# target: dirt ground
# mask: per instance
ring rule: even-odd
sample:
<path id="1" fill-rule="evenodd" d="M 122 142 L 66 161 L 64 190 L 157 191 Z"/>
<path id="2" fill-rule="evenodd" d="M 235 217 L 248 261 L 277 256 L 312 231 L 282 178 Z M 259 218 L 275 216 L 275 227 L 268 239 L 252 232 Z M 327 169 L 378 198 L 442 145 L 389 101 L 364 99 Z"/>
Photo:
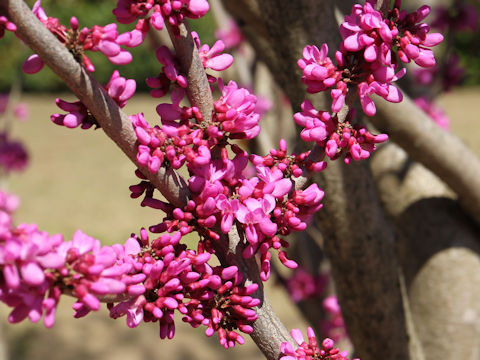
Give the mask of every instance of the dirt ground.
<path id="1" fill-rule="evenodd" d="M 8 183 L 9 190 L 19 195 L 22 200 L 22 205 L 16 216 L 18 222 L 36 222 L 41 229 L 54 233 L 63 233 L 68 240 L 77 228 L 101 240 L 106 244 L 125 241 L 131 232 L 137 232 L 140 228 L 160 221 L 162 215 L 151 209 L 141 208 L 138 201 L 129 198 L 128 186 L 135 183 L 134 167 L 111 141 L 105 141 L 105 136 L 101 130 L 93 131 L 71 130 L 53 125 L 49 119 L 49 115 L 58 111 L 54 103 L 54 96 L 37 96 L 23 99 L 30 105 L 31 119 L 24 123 L 15 123 L 14 130 L 15 137 L 20 138 L 27 144 L 31 159 L 28 169 L 23 174 L 11 176 Z M 9 325 L 5 320 L 9 310 L 0 305 L 0 334 L 6 341 L 8 353 L 6 358 L 11 360 L 38 359 L 60 360 L 95 359 L 103 360 L 206 359 L 259 359 L 263 358 L 251 340 L 247 336 L 247 344 L 225 352 L 219 345 L 216 338 L 206 338 L 201 329 L 194 329 L 178 320 L 177 332 L 173 340 L 160 340 L 156 324 L 142 324 L 135 330 L 127 328 L 124 319 L 110 320 L 105 309 L 79 320 L 72 319 L 72 299 L 66 299 L 60 305 L 55 326 L 48 331 L 40 324 L 23 323 L 18 325 Z M 438 103 L 447 111 L 452 123 L 452 129 L 475 153 L 480 154 L 480 88 L 459 90 L 442 97 Z M 287 298 L 283 290 L 268 285 L 268 292 L 274 307 L 288 328 L 305 328 L 305 322 Z M 141 97 L 127 107 L 127 113 L 144 112 L 147 119 L 156 119 L 155 104 L 149 97 Z"/>

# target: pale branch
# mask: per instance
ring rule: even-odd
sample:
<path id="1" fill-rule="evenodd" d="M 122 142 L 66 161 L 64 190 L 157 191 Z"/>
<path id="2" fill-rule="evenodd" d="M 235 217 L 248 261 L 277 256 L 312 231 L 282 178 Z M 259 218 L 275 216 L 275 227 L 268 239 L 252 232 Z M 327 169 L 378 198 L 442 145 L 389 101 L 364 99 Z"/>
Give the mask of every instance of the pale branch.
<path id="1" fill-rule="evenodd" d="M 405 277 L 415 331 L 422 346 L 425 359 L 473 359 L 479 348 L 480 326 L 480 304 L 478 300 L 480 293 L 480 260 L 479 228 L 462 210 L 457 201 L 451 198 L 454 195 L 440 179 L 423 166 L 410 160 L 405 151 L 395 144 L 389 143 L 374 154 L 371 165 L 383 202 L 396 229 L 398 238 L 396 244 L 397 256 L 402 266 Z M 453 349 L 450 344 L 458 344 Z"/>
<path id="2" fill-rule="evenodd" d="M 429 169 L 447 184 L 458 195 L 460 203 L 467 213 L 480 224 L 480 159 L 473 154 L 459 139 L 450 133 L 443 130 L 436 124 L 405 95 L 403 100 L 400 104 L 395 104 L 381 100 L 376 101 L 377 113 L 371 120 L 374 126 L 379 130 L 388 134 L 390 139 L 402 147 L 413 160 L 417 161 Z"/>
<path id="3" fill-rule="evenodd" d="M 162 194 L 167 200 L 176 206 L 182 206 L 186 203 L 189 192 L 185 180 L 172 169 L 161 168 L 157 174 L 151 174 L 147 167 L 139 165 L 136 160 L 137 148 L 137 138 L 132 125 L 128 117 L 90 74 L 77 62 L 73 56 L 37 18 L 23 0 L 1 0 L 0 4 L 5 8 L 8 18 L 17 25 L 16 34 L 57 74 L 88 109 L 96 119 L 104 131 L 122 150 Z"/>

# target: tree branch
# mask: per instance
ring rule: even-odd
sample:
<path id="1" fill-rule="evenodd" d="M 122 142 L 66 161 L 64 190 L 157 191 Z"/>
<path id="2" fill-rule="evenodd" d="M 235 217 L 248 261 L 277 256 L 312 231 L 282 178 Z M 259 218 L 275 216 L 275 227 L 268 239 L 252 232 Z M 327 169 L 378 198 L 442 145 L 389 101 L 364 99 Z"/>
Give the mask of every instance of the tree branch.
<path id="1" fill-rule="evenodd" d="M 405 95 L 403 101 L 397 105 L 381 100 L 376 101 L 377 113 L 371 120 L 374 126 L 381 131 L 387 133 L 391 139 L 403 148 L 413 160 L 417 161 L 429 169 L 440 178 L 458 194 L 460 203 L 470 216 L 480 224 L 480 159 L 473 154 L 459 139 L 450 133 L 443 130 L 438 126 Z"/>
<path id="2" fill-rule="evenodd" d="M 1 0 L 0 4 L 5 8 L 8 18 L 17 25 L 17 34 L 32 50 L 36 52 L 49 67 L 59 76 L 94 116 L 104 131 L 122 150 L 162 194 L 170 202 L 176 206 L 182 206 L 186 203 L 189 192 L 185 180 L 173 170 L 162 167 L 157 174 L 151 174 L 147 168 L 138 164 L 136 160 L 137 148 L 137 138 L 132 125 L 128 117 L 90 74 L 75 60 L 73 56 L 47 29 L 35 16 L 24 2 L 20 0 Z"/>
<path id="3" fill-rule="evenodd" d="M 212 95 L 206 74 L 196 46 L 191 34 L 186 25 L 183 23 L 178 26 L 178 32 L 174 30 L 170 24 L 167 25 L 170 37 L 175 49 L 176 54 L 179 60 L 182 72 L 186 75 L 188 84 L 187 89 L 187 95 L 192 106 L 197 106 L 200 110 L 205 120 L 210 120 L 213 109 L 213 100 Z"/>

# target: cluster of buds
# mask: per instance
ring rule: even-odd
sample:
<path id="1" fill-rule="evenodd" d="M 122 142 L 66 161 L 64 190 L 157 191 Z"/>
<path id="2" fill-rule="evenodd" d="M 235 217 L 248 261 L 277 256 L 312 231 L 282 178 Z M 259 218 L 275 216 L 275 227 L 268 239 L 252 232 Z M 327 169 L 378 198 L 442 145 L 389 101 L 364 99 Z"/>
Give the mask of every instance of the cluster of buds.
<path id="1" fill-rule="evenodd" d="M 188 137 L 188 127 L 184 126 L 184 136 L 168 142 L 173 131 L 159 127 L 151 128 L 141 115 L 136 115 L 132 119 L 140 144 L 137 159 L 143 165 L 148 166 L 149 170 L 157 172 L 163 161 L 169 161 L 175 168 L 185 162 L 191 176 L 188 182 L 192 196 L 188 204 L 183 208 L 172 208 L 167 204 L 153 198 L 153 191 L 145 180 L 131 188 L 133 197 L 138 197 L 145 193 L 142 205 L 164 210 L 168 214 L 158 231 L 181 231 L 185 233 L 196 230 L 205 240 L 204 248 L 209 248 L 209 239 L 218 240 L 224 234 L 229 234 L 235 220 L 245 234 L 246 244 L 243 254 L 244 258 L 250 258 L 259 252 L 261 261 L 261 279 L 267 280 L 270 273 L 271 248 L 277 251 L 280 260 L 286 267 L 295 268 L 296 263 L 288 259 L 285 252 L 279 249 L 288 247 L 288 242 L 279 237 L 289 235 L 292 231 L 304 231 L 311 216 L 322 207 L 323 192 L 315 183 L 303 190 L 293 190 L 293 178 L 301 176 L 303 167 L 316 171 L 324 170 L 325 162 L 313 163 L 307 160 L 308 152 L 300 155 L 287 155 L 286 143 L 282 140 L 279 150 L 273 150 L 266 157 L 254 156 L 250 158 L 255 166 L 255 175 L 247 178 L 245 172 L 249 159 L 248 154 L 235 145 L 230 146 L 235 157 L 230 159 L 228 150 L 221 149 L 221 159 L 212 159 L 217 143 L 211 148 L 208 141 L 199 137 Z M 179 157 L 179 144 L 189 145 L 182 152 Z M 157 146 L 153 151 L 152 144 Z"/>
<path id="2" fill-rule="evenodd" d="M 349 120 L 355 112 L 351 111 L 343 122 L 339 122 L 337 114 L 331 115 L 329 112 L 316 110 L 310 101 L 307 100 L 302 103 L 302 112 L 296 113 L 294 117 L 295 122 L 304 128 L 300 135 L 303 140 L 309 142 L 315 142 L 325 153 L 330 159 L 334 160 L 344 156 L 344 161 L 348 164 L 353 160 L 357 161 L 369 158 L 370 154 L 376 150 L 376 144 L 384 142 L 389 138 L 386 134 L 373 135 L 364 126 L 356 124 L 352 126 Z"/>
<path id="3" fill-rule="evenodd" d="M 337 348 L 334 347 L 334 340 L 327 338 L 323 340 L 320 346 L 317 342 L 313 329 L 309 327 L 307 330 L 308 343 L 306 343 L 300 330 L 296 329 L 291 330 L 291 335 L 297 344 L 298 346 L 295 350 L 289 342 L 283 342 L 281 346 L 282 355 L 279 360 L 311 360 L 315 359 L 322 360 L 347 360 L 348 353 L 344 351 L 342 352 Z M 352 359 L 356 360 L 360 359 Z"/>
<path id="4" fill-rule="evenodd" d="M 1 251 L 0 262 L 2 273 L 0 284 L 0 300 L 14 308 L 9 317 L 9 321 L 15 323 L 28 317 L 33 322 L 39 321 L 45 313 L 44 323 L 48 328 L 54 324 L 56 307 L 62 293 L 69 293 L 77 298 L 74 308 L 77 317 L 82 316 L 93 310 L 98 310 L 100 306 L 99 297 L 106 294 L 122 294 L 128 289 L 126 283 L 132 283 L 130 275 L 132 265 L 124 261 L 129 254 L 128 246 L 117 245 L 110 247 L 101 247 L 99 241 L 77 231 L 70 242 L 64 242 L 61 235 L 50 236 L 45 232 L 38 230 L 37 226 L 23 224 L 17 227 L 8 229 L 0 234 Z"/>
<path id="5" fill-rule="evenodd" d="M 3 38 L 4 34 L 5 34 L 5 30 L 12 32 L 15 32 L 17 29 L 15 24 L 9 21 L 7 17 L 3 16 L 0 16 L 0 39 Z"/>
<path id="6" fill-rule="evenodd" d="M 324 335 L 338 342 L 339 341 L 348 338 L 348 335 L 346 331 L 345 325 L 340 306 L 339 306 L 337 297 L 333 295 L 326 297 L 323 301 L 322 306 L 325 311 L 327 315 L 327 319 L 322 321 L 322 330 Z"/>
<path id="7" fill-rule="evenodd" d="M 95 25 L 91 28 L 84 27 L 80 30 L 78 21 L 74 16 L 70 20 L 70 28 L 60 23 L 59 19 L 47 16 L 41 5 L 41 1 L 37 0 L 32 10 L 33 12 L 49 31 L 53 33 L 62 44 L 72 53 L 74 57 L 84 65 L 87 70 L 93 72 L 95 68 L 88 56 L 84 53 L 87 51 L 101 51 L 113 64 L 120 65 L 124 65 L 130 63 L 132 59 L 132 55 L 120 46 L 133 47 L 137 46 L 142 42 L 145 37 L 145 33 L 136 28 L 131 32 L 122 34 L 118 34 L 117 25 L 113 23 L 105 26 L 101 26 Z M 36 54 L 32 54 L 24 63 L 22 68 L 25 73 L 29 74 L 33 74 L 39 71 L 43 68 L 43 60 Z"/>
<path id="8" fill-rule="evenodd" d="M 448 131 L 450 127 L 450 120 L 442 109 L 426 98 L 420 97 L 416 99 L 415 98 L 414 103 L 421 109 L 439 126 L 443 129 Z"/>
<path id="9" fill-rule="evenodd" d="M 162 30 L 166 22 L 175 27 L 182 23 L 185 18 L 197 19 L 204 16 L 209 10 L 208 0 L 118 0 L 116 8 L 112 11 L 116 17 L 118 22 L 124 24 L 128 24 L 133 22 L 137 19 L 145 19 L 155 30 Z"/>
<path id="10" fill-rule="evenodd" d="M 290 297 L 295 303 L 309 299 L 318 297 L 322 295 L 325 289 L 328 279 L 327 275 L 321 274 L 316 275 L 312 274 L 304 268 L 299 266 L 290 277 L 285 280 L 285 285 Z"/>
<path id="11" fill-rule="evenodd" d="M 99 126 L 96 120 L 85 105 L 80 101 L 70 102 L 57 98 L 56 101 L 57 106 L 61 109 L 68 112 L 68 114 L 51 114 L 51 121 L 56 124 L 70 128 L 75 128 L 79 126 L 83 129 L 90 129 L 92 126 L 99 127 Z M 126 79 L 120 76 L 119 72 L 115 69 L 108 83 L 104 87 L 108 95 L 122 108 L 126 105 L 127 101 L 134 95 L 136 88 L 136 82 L 132 79 Z"/>
<path id="12" fill-rule="evenodd" d="M 161 73 L 155 77 L 150 77 L 146 79 L 146 84 L 153 89 L 150 93 L 152 97 L 157 98 L 162 97 L 169 92 L 172 82 L 182 88 L 187 88 L 187 80 L 185 76 L 180 73 L 178 62 L 173 53 L 165 46 L 161 46 L 156 51 L 156 56 L 159 62 L 163 65 Z"/>
<path id="13" fill-rule="evenodd" d="M 8 194 L 0 193 L 0 217 L 2 225 L 0 235 L 0 300 L 13 309 L 8 318 L 13 324 L 27 318 L 36 323 L 44 316 L 44 325 L 49 328 L 54 324 L 57 305 L 62 294 L 68 294 L 78 299 L 73 306 L 75 317 L 81 317 L 99 309 L 101 300 L 108 303 L 111 318 L 117 318 L 126 315 L 128 327 L 136 327 L 143 321 L 160 323 L 160 338 L 173 338 L 175 331 L 174 312 L 179 311 L 183 316 L 183 320 L 195 327 L 206 326 L 208 336 L 218 333 L 220 343 L 227 348 L 245 342 L 237 330 L 248 334 L 253 331 L 251 323 L 258 317 L 253 309 L 261 301 L 251 296 L 259 287 L 255 284 L 243 286 L 242 277 L 235 266 L 225 268 L 208 265 L 211 254 L 207 252 L 194 252 L 181 243 L 182 233 L 164 234 L 150 242 L 147 230 L 141 229 L 140 236 L 132 235 L 124 245 L 101 246 L 99 241 L 79 231 L 74 234 L 72 241 L 64 242 L 61 235 L 50 236 L 33 225 L 12 226 L 10 218 L 18 203 L 18 199 Z"/>
<path id="14" fill-rule="evenodd" d="M 307 92 L 314 93 L 331 89 L 332 104 L 331 111 L 335 113 L 339 112 L 345 102 L 346 95 L 349 87 L 356 86 L 364 113 L 371 116 L 377 112 L 370 95 L 376 94 L 391 102 L 400 102 L 402 98 L 401 91 L 391 84 L 405 74 L 405 69 L 398 70 L 399 60 L 406 63 L 412 60 L 421 67 L 431 67 L 435 65 L 434 53 L 429 48 L 435 46 L 443 40 L 443 35 L 436 33 L 429 33 L 430 27 L 421 21 L 428 15 L 430 8 L 424 5 L 415 12 L 407 14 L 404 10 L 399 11 L 400 1 L 396 1 L 392 9 L 385 15 L 374 9 L 376 1 L 372 0 L 366 2 L 363 6 L 358 4 L 354 5 L 351 14 L 345 17 L 345 21 L 340 25 L 340 32 L 343 39 L 340 50 L 335 53 L 336 66 L 328 56 L 328 46 L 324 43 L 320 50 L 314 46 L 308 46 L 304 49 L 303 56 L 298 63 L 304 74 L 302 80 L 307 84 Z"/>
<path id="15" fill-rule="evenodd" d="M 22 142 L 10 139 L 7 132 L 0 132 L 0 172 L 7 174 L 13 171 L 23 171 L 28 163 L 28 154 Z"/>

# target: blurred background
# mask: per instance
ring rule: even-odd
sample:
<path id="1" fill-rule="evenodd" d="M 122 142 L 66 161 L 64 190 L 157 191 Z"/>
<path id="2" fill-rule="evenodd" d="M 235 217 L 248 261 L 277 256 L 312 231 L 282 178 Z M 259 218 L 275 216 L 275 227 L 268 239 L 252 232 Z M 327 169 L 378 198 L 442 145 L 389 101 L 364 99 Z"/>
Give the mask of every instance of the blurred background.
<path id="1" fill-rule="evenodd" d="M 103 133 L 101 129 L 85 131 L 56 126 L 50 120 L 50 115 L 59 111 L 55 104 L 55 99 L 76 100 L 55 74 L 47 68 L 34 75 L 25 75 L 21 69 L 22 63 L 32 52 L 8 32 L 0 42 L 0 93 L 10 94 L 10 101 L 26 105 L 25 121 L 7 121 L 7 113 L 0 121 L 0 127 L 9 133 L 9 137 L 24 142 L 30 162 L 23 172 L 15 172 L 1 180 L 3 188 L 18 195 L 22 203 L 15 215 L 16 222 L 37 223 L 40 228 L 51 233 L 61 233 L 69 240 L 77 228 L 107 244 L 124 242 L 132 232 L 161 221 L 163 215 L 152 209 L 139 207 L 139 200 L 130 199 L 128 187 L 137 182 L 133 165 Z M 177 319 L 178 328 L 174 340 L 159 340 L 157 324 L 141 324 L 135 331 L 126 327 L 123 318 L 116 320 L 109 319 L 106 308 L 79 320 L 73 320 L 72 300 L 68 299 L 61 302 L 55 326 L 47 331 L 42 324 L 23 323 L 18 325 L 6 324 L 8 309 L 0 305 L 1 324 L 0 329 L 6 348 L 0 359 L 22 360 L 27 359 L 73 360 L 86 358 L 111 360 L 162 359 L 263 359 L 261 355 L 249 337 L 245 345 L 226 351 L 221 348 L 216 337 L 208 339 L 200 329 L 194 329 Z M 457 86 L 447 93 L 435 94 L 435 101 L 450 121 L 450 130 L 456 134 L 475 152 L 480 155 L 480 123 L 480 33 L 478 27 L 469 31 L 451 31 L 448 51 L 454 50 L 464 71 Z M 132 63 L 120 68 L 121 76 L 136 79 L 138 92 L 124 110 L 129 114 L 144 112 L 146 120 L 155 122 L 158 118 L 154 107 L 165 100 L 150 98 L 144 78 L 158 75 L 162 66 L 151 52 L 158 40 L 148 39 L 142 46 L 130 50 L 134 59 Z M 81 26 L 103 25 L 116 21 L 111 11 L 116 1 L 72 0 L 43 0 L 42 6 L 48 14 L 59 18 L 62 23 L 68 24 L 73 8 Z M 267 285 L 269 297 L 273 300 L 273 306 L 288 328 L 306 328 L 307 323 L 297 309 L 284 288 L 271 281 Z M 199 32 L 202 43 L 213 44 L 215 40 L 214 33 L 218 23 L 210 12 L 202 19 L 190 22 L 192 28 Z M 116 67 L 100 54 L 92 54 L 91 58 L 96 67 L 95 76 L 100 83 L 105 84 Z M 119 32 L 131 30 L 131 25 L 119 25 Z M 232 72 L 227 75 L 240 81 L 243 76 Z"/>

